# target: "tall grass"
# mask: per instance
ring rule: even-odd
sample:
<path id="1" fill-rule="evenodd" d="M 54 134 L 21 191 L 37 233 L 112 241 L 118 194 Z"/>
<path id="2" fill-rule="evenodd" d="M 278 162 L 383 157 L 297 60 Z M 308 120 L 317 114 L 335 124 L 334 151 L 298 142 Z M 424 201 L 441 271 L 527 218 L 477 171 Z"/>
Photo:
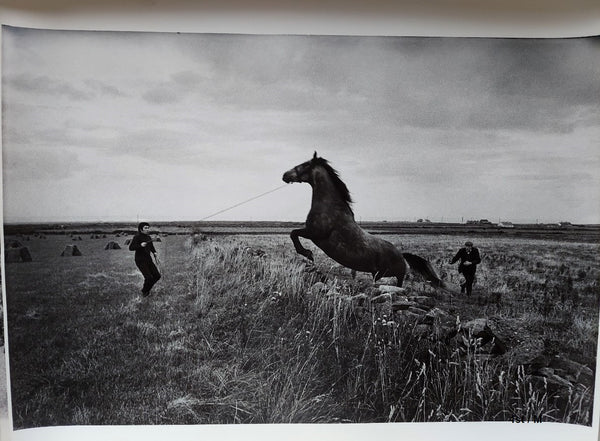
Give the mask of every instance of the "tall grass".
<path id="1" fill-rule="evenodd" d="M 570 397 L 558 396 L 548 384 L 541 384 L 509 359 L 486 357 L 478 341 L 470 336 L 446 342 L 424 332 L 420 323 L 393 314 L 389 304 L 371 304 L 363 300 L 372 282 L 363 276 L 353 281 L 347 272 L 317 253 L 318 268 L 298 257 L 283 237 L 235 237 L 191 243 L 162 243 L 163 278 L 149 299 L 139 298 L 139 277 L 128 254 L 91 254 L 94 272 L 84 260 L 58 261 L 50 256 L 35 267 L 13 266 L 7 271 L 9 329 L 15 427 L 64 424 L 157 424 L 460 421 L 510 420 L 514 416 L 591 425 L 591 404 L 575 391 Z M 453 304 L 463 317 L 495 314 L 509 318 L 535 316 L 554 338 L 562 325 L 564 334 L 577 337 L 576 348 L 596 357 L 591 345 L 597 336 L 584 295 L 555 303 L 547 313 L 535 306 L 545 291 L 531 288 L 529 298 L 505 273 L 515 268 L 503 258 L 492 257 L 479 283 L 500 294 L 501 300 Z M 413 294 L 438 295 L 414 279 L 406 287 Z M 574 289 L 582 292 L 598 269 L 596 262 L 583 279 L 576 281 Z M 426 248 L 414 251 L 434 261 L 437 250 Z M 45 273 L 38 281 L 27 278 L 33 270 Z M 533 271 L 525 282 L 543 284 Z M 547 284 L 547 295 L 557 296 Z M 569 341 L 561 344 L 574 350 Z"/>
<path id="2" fill-rule="evenodd" d="M 204 335 L 237 335 L 231 342 L 242 375 L 248 375 L 247 386 L 253 391 L 254 401 L 244 396 L 248 389 L 241 388 L 236 403 L 255 403 L 241 411 L 235 406 L 235 419 L 244 422 L 283 422 L 509 420 L 515 415 L 530 418 L 541 416 L 547 420 L 574 420 L 589 424 L 589 415 L 561 414 L 558 401 L 549 399 L 548 393 L 533 386 L 523 371 L 509 363 L 484 359 L 477 344 L 467 348 L 422 338 L 413 321 L 394 321 L 391 312 L 374 306 L 358 306 L 353 298 L 362 292 L 357 285 L 307 270 L 305 263 L 275 248 L 265 257 L 257 257 L 236 242 L 213 245 L 196 255 L 192 288 L 197 293 L 197 301 L 204 318 L 202 326 Z M 325 279 L 326 284 L 314 284 Z M 201 279 L 202 289 L 197 289 Z"/>

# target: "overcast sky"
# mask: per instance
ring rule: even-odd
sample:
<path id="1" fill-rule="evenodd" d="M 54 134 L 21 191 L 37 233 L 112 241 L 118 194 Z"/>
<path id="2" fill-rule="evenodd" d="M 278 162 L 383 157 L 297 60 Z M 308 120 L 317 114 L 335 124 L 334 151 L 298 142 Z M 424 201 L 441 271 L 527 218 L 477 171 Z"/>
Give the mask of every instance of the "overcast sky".
<path id="1" fill-rule="evenodd" d="M 336 168 L 353 195 L 356 220 L 414 220 L 418 218 L 455 221 L 484 218 L 522 222 L 566 221 L 600 224 L 600 39 L 527 40 L 513 39 L 269 36 L 51 31 L 4 28 L 2 61 L 4 212 L 5 222 L 79 221 L 196 220 L 283 185 L 282 173 L 311 157 L 315 150 Z M 310 206 L 310 186 L 293 184 L 210 219 L 247 220 L 304 220 Z"/>

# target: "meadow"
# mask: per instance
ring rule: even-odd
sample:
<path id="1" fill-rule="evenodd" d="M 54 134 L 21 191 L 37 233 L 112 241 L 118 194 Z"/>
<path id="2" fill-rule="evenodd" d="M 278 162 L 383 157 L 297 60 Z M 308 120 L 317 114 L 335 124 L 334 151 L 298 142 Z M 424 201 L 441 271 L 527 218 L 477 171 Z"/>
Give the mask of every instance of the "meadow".
<path id="1" fill-rule="evenodd" d="M 401 293 L 382 294 L 367 274 L 354 277 L 314 247 L 315 265 L 297 255 L 287 235 L 223 235 L 195 241 L 190 235 L 168 235 L 156 244 L 163 276 L 148 299 L 140 297 L 141 277 L 121 235 L 72 242 L 69 235 L 55 234 L 22 242 L 31 252 L 32 262 L 6 264 L 7 311 L 13 419 L 15 429 L 53 425 L 385 422 L 412 421 L 507 421 L 519 417 L 591 425 L 598 328 L 600 258 L 597 242 L 471 237 L 484 256 L 472 298 L 437 291 L 410 274 Z M 457 281 L 456 267 L 448 263 L 467 237 L 455 235 L 392 235 L 383 237 L 407 251 L 426 257 L 446 280 Z M 504 345 L 501 353 L 489 350 L 490 342 L 475 334 L 478 320 Z M 59 256 L 66 244 L 77 244 L 83 256 Z M 122 250 L 104 250 L 109 240 L 118 241 Z M 398 299 L 411 308 L 397 311 Z M 428 308 L 409 299 L 427 299 Z"/>

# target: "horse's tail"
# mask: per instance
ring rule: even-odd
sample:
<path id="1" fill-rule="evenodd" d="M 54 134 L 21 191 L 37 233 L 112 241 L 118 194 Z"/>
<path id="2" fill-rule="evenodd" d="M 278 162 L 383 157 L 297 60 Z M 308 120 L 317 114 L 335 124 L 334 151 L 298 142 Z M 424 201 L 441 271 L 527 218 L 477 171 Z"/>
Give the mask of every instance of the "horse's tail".
<path id="1" fill-rule="evenodd" d="M 432 286 L 443 290 L 450 293 L 457 294 L 460 292 L 457 288 L 441 280 L 432 266 L 427 260 L 419 256 L 409 253 L 401 253 L 412 270 L 419 274 L 422 277 Z"/>

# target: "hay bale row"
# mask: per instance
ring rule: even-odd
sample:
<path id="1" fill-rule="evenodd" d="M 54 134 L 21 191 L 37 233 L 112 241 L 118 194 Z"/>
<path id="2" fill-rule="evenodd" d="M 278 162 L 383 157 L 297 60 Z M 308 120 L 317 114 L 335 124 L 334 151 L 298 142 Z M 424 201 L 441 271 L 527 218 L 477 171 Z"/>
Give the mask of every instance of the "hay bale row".
<path id="1" fill-rule="evenodd" d="M 5 260 L 7 263 L 26 262 L 31 262 L 32 258 L 28 248 L 24 246 L 18 241 L 14 240 L 6 244 L 5 255 Z M 64 250 L 60 254 L 61 257 L 72 256 L 82 256 L 80 249 L 75 244 L 70 244 L 65 246 Z M 104 248 L 106 250 L 112 250 L 121 249 L 121 246 L 117 242 L 109 241 Z M 124 245 L 129 245 L 132 239 L 128 239 Z M 72 240 L 82 240 L 78 237 Z M 161 242 L 160 238 L 154 241 Z"/>

